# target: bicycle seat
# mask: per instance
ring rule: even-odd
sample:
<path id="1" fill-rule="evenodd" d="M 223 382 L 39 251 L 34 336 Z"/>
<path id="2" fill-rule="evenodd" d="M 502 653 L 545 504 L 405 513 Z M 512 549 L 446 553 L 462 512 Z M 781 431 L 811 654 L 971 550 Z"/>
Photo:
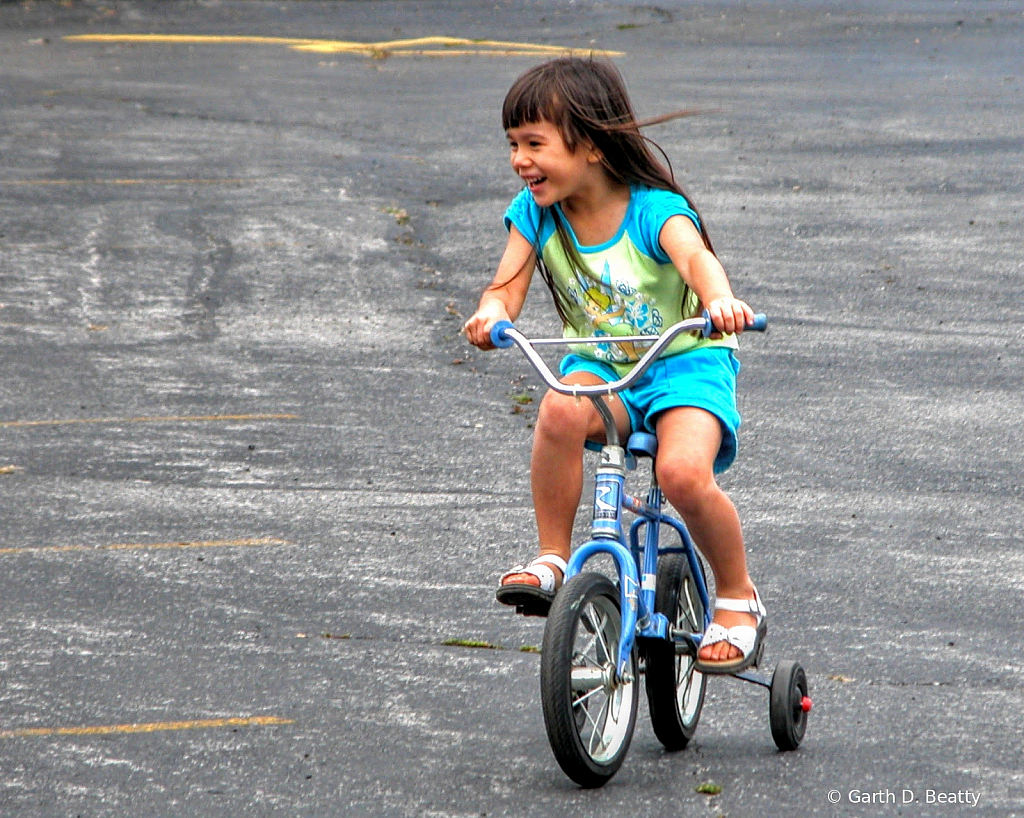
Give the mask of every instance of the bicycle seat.
<path id="1" fill-rule="evenodd" d="M 658 443 L 655 435 L 647 432 L 638 431 L 632 433 L 628 439 L 626 447 L 627 451 L 635 457 L 645 457 L 656 458 Z"/>

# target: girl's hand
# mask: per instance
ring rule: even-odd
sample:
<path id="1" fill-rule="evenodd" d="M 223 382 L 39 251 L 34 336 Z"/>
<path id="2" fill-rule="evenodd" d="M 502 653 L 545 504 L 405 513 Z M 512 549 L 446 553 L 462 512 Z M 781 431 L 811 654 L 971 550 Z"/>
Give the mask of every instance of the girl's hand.
<path id="1" fill-rule="evenodd" d="M 489 350 L 494 348 L 490 338 L 490 329 L 500 320 L 510 320 L 508 313 L 504 306 L 496 301 L 490 301 L 482 305 L 465 323 L 462 330 L 470 343 L 482 350 Z"/>
<path id="2" fill-rule="evenodd" d="M 743 301 L 730 296 L 713 299 L 707 306 L 708 312 L 715 329 L 719 331 L 710 337 L 719 338 L 724 334 L 742 333 L 746 327 L 754 321 L 754 314 L 752 308 Z"/>

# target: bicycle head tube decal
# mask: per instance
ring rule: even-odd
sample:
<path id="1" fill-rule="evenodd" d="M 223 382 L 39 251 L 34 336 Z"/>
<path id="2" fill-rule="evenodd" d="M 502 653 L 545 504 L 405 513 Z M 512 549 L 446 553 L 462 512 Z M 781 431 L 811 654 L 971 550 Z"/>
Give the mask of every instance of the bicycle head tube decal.
<path id="1" fill-rule="evenodd" d="M 620 495 L 621 491 L 619 485 L 616 481 L 605 481 L 596 487 L 594 510 L 594 520 L 615 520 L 619 518 Z"/>

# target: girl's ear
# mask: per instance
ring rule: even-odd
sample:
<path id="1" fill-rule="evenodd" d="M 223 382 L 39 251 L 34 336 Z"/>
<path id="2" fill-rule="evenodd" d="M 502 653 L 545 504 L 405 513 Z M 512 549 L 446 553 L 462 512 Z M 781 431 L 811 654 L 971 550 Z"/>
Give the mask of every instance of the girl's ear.
<path id="1" fill-rule="evenodd" d="M 585 147 L 587 151 L 587 160 L 589 164 L 598 164 L 603 163 L 603 153 L 592 144 L 588 143 Z"/>

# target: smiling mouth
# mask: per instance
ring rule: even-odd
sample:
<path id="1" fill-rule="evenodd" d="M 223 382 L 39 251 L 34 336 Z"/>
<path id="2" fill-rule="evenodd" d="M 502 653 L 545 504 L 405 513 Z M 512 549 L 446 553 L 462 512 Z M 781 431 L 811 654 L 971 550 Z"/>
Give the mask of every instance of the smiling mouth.
<path id="1" fill-rule="evenodd" d="M 546 181 L 547 177 L 539 177 L 541 178 L 525 179 L 525 181 L 529 189 L 533 190 L 534 189 Z"/>

